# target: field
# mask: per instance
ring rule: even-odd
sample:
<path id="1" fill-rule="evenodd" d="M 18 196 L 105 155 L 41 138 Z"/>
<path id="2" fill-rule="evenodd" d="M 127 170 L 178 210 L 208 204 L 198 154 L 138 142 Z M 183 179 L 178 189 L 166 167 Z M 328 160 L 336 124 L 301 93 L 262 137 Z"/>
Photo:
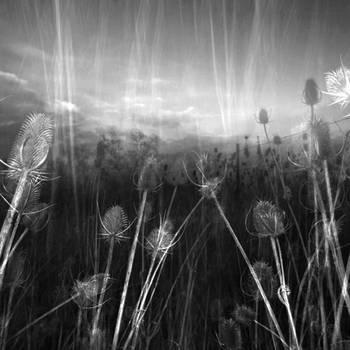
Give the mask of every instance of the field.
<path id="1" fill-rule="evenodd" d="M 62 144 L 55 142 L 58 127 L 44 114 L 31 114 L 18 131 L 7 161 L 2 161 L 4 182 L 3 223 L 0 235 L 1 263 L 0 283 L 1 293 L 1 345 L 3 349 L 280 349 L 347 349 L 350 345 L 349 323 L 350 303 L 348 283 L 350 266 L 347 232 L 349 225 L 348 135 L 345 129 L 340 140 L 331 140 L 330 125 L 315 116 L 314 107 L 320 100 L 320 90 L 311 78 L 305 84 L 304 103 L 310 107 L 310 126 L 300 136 L 299 149 L 291 152 L 282 149 L 283 139 L 269 136 L 269 114 L 262 108 L 256 118 L 267 138 L 262 143 L 239 145 L 231 152 L 222 153 L 216 148 L 201 153 L 195 152 L 170 154 L 159 153 L 159 139 L 134 131 L 130 133 L 127 145 L 117 133 L 102 136 L 90 153 L 85 147 L 76 147 L 66 159 L 55 155 L 65 153 Z M 340 72 L 329 74 L 327 84 L 331 92 L 333 79 L 342 79 Z M 350 72 L 343 66 L 344 76 Z M 74 152 L 74 167 L 70 162 Z"/>

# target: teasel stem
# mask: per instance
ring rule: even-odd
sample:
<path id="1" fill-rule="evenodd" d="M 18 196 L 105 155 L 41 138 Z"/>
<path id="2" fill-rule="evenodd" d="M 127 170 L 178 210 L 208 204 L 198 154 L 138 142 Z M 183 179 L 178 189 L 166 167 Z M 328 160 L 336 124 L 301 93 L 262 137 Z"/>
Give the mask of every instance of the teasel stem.
<path id="1" fill-rule="evenodd" d="M 116 350 L 119 338 L 120 329 L 126 298 L 130 279 L 137 245 L 139 233 L 141 228 L 148 191 L 144 189 L 142 196 L 141 202 L 138 215 L 138 220 L 135 234 L 131 249 L 129 256 L 128 263 L 125 280 L 118 312 L 116 324 L 113 339 L 112 346 L 111 350 Z"/>
<path id="2" fill-rule="evenodd" d="M 283 335 L 282 331 L 279 325 L 270 303 L 266 295 L 258 277 L 245 251 L 227 218 L 220 204 L 214 191 L 212 191 L 212 197 L 218 210 L 221 217 L 224 222 L 226 227 L 230 233 L 247 266 L 255 282 L 263 300 L 269 315 L 275 327 L 280 340 L 286 348 L 290 349 L 290 346 L 286 342 Z"/>
<path id="3" fill-rule="evenodd" d="M 287 200 L 287 205 L 290 213 L 292 217 L 297 230 L 299 239 L 301 244 L 305 259 L 308 260 L 308 256 L 307 251 L 302 235 L 300 227 L 290 203 Z M 284 194 L 286 191 L 286 187 L 285 182 L 283 177 L 283 173 L 279 163 L 275 156 L 274 152 L 271 152 L 275 164 L 280 178 L 281 184 L 283 188 Z M 265 136 L 270 147 L 272 143 L 269 136 L 267 131 L 266 124 L 263 124 L 263 125 Z"/>
<path id="4" fill-rule="evenodd" d="M 102 309 L 105 293 L 107 288 L 108 278 L 104 278 L 101 290 L 99 297 L 97 309 L 93 322 L 93 323 L 90 342 L 90 347 L 93 348 L 94 337 L 97 332 L 98 328 L 98 325 Z M 115 240 L 114 235 L 111 235 L 109 244 L 109 248 L 106 266 L 105 271 L 105 276 L 109 275 L 111 265 L 113 256 L 114 244 Z"/>
<path id="5" fill-rule="evenodd" d="M 15 223 L 12 229 L 12 232 L 10 238 L 7 242 L 4 253 L 4 255 L 1 262 L 0 269 L 0 291 L 2 290 L 3 282 L 4 281 L 5 273 L 8 262 L 13 254 L 17 246 L 18 246 L 17 242 L 16 242 L 13 248 L 12 246 L 21 218 L 21 213 L 18 213 Z M 28 231 L 25 229 L 24 234 Z"/>
<path id="6" fill-rule="evenodd" d="M 62 307 L 74 300 L 81 294 L 77 293 L 76 293 L 66 300 L 56 306 L 44 314 L 27 325 L 12 336 L 9 340 L 11 340 L 17 337 L 25 331 L 39 322 Z"/>
<path id="7" fill-rule="evenodd" d="M 282 302 L 285 306 L 287 311 L 288 318 L 292 333 L 293 341 L 297 349 L 300 349 L 300 347 L 297 336 L 295 325 L 292 314 L 289 301 L 288 294 L 286 290 L 285 274 L 284 272 L 282 256 L 280 246 L 277 238 L 271 236 L 270 238 L 274 256 L 277 270 L 280 281 L 281 295 Z"/>
<path id="8" fill-rule="evenodd" d="M 22 200 L 26 184 L 29 180 L 29 175 L 27 171 L 23 171 L 18 181 L 14 196 L 13 197 L 0 232 L 0 257 L 5 258 L 2 256 L 5 246 L 5 245 L 8 240 L 15 217 L 18 212 L 18 209 Z"/>

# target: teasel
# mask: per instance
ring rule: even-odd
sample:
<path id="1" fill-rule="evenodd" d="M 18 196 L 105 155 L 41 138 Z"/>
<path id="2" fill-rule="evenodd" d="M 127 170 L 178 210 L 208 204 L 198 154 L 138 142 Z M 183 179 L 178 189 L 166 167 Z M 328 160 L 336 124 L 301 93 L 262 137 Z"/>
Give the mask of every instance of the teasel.
<path id="1" fill-rule="evenodd" d="M 152 155 L 147 157 L 141 169 L 138 180 L 137 186 L 140 192 L 147 191 L 151 192 L 156 190 L 160 187 L 161 183 L 159 164 L 158 160 Z"/>
<path id="2" fill-rule="evenodd" d="M 245 305 L 237 305 L 232 313 L 232 317 L 237 323 L 243 327 L 249 327 L 254 321 L 256 317 L 255 311 L 250 307 Z"/>
<path id="3" fill-rule="evenodd" d="M 319 103 L 321 99 L 321 92 L 317 84 L 314 79 L 311 78 L 306 80 L 303 96 L 304 103 L 310 106 L 313 106 Z"/>
<path id="4" fill-rule="evenodd" d="M 325 78 L 327 90 L 325 94 L 330 96 L 333 101 L 330 105 L 338 104 L 341 108 L 345 108 L 349 104 L 350 100 L 350 69 L 345 66 L 341 59 L 341 67 L 333 71 L 329 72 L 325 74 Z"/>
<path id="5" fill-rule="evenodd" d="M 253 210 L 253 224 L 258 236 L 261 237 L 275 237 L 285 233 L 285 227 L 284 223 L 285 219 L 285 215 L 283 211 L 277 206 L 267 201 L 258 201 Z"/>
<path id="6" fill-rule="evenodd" d="M 122 207 L 115 205 L 107 210 L 103 217 L 101 221 L 102 231 L 101 235 L 109 240 L 109 247 L 106 265 L 105 270 L 105 276 L 109 276 L 113 255 L 115 241 L 118 243 L 129 238 L 125 233 L 128 229 L 128 219 Z M 102 306 L 104 302 L 104 298 L 107 287 L 108 279 L 104 279 L 102 285 L 97 308 L 94 317 L 92 324 L 90 340 L 90 345 L 92 349 L 95 341 L 98 336 L 99 326 L 99 321 L 102 309 Z"/>
<path id="7" fill-rule="evenodd" d="M 263 108 L 259 111 L 258 117 L 258 121 L 259 123 L 264 125 L 268 124 L 269 120 L 269 116 L 267 110 Z"/>
<path id="8" fill-rule="evenodd" d="M 224 346 L 225 349 L 230 350 L 241 350 L 242 348 L 242 334 L 241 329 L 238 323 L 234 320 L 230 318 L 231 319 L 224 319 L 220 320 L 219 325 L 219 334 L 218 336 L 220 344 Z"/>
<path id="9" fill-rule="evenodd" d="M 277 292 L 277 282 L 275 274 L 274 274 L 271 266 L 267 263 L 263 261 L 258 261 L 253 264 L 253 269 L 267 297 L 267 298 L 271 299 L 275 297 Z M 252 296 L 256 300 L 261 300 L 262 298 L 261 294 L 259 290 L 256 285 L 256 283 L 252 276 L 249 276 L 247 283 L 247 290 L 248 294 Z"/>
<path id="10" fill-rule="evenodd" d="M 51 314 L 55 312 L 72 301 L 76 302 L 80 309 L 85 308 L 89 306 L 94 303 L 97 297 L 101 292 L 103 283 L 110 280 L 109 276 L 102 273 L 91 276 L 81 281 L 77 280 L 75 282 L 72 293 L 70 297 L 53 308 L 36 319 L 14 334 L 9 340 L 12 340 L 16 338 L 25 331 L 45 318 Z"/>
<path id="11" fill-rule="evenodd" d="M 7 177 L 17 182 L 16 190 L 13 196 L 6 216 L 0 232 L 0 256 L 3 256 L 4 247 L 8 240 L 14 224 L 15 217 L 25 205 L 28 199 L 34 193 L 38 192 L 40 187 L 40 183 L 47 179 L 47 174 L 43 170 L 43 166 L 46 161 L 52 141 L 53 131 L 53 125 L 51 119 L 44 114 L 30 114 L 18 132 L 17 138 L 13 146 L 7 163 L 1 161 L 8 169 L 4 171 Z"/>
<path id="12" fill-rule="evenodd" d="M 152 257 L 160 259 L 165 255 L 169 253 L 174 244 L 173 225 L 168 219 L 158 228 L 153 229 L 150 233 L 146 239 L 146 247 L 145 245 L 146 250 Z"/>

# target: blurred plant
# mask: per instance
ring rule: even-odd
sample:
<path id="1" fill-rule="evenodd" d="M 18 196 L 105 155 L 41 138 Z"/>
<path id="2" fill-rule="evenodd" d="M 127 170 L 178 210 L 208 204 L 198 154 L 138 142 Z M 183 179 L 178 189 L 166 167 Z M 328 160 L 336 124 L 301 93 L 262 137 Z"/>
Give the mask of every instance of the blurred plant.
<path id="1" fill-rule="evenodd" d="M 221 319 L 219 323 L 219 332 L 218 337 L 219 343 L 224 349 L 229 350 L 241 350 L 242 348 L 242 337 L 241 330 L 239 324 L 232 319 L 228 319 Z"/>
<path id="2" fill-rule="evenodd" d="M 313 106 L 319 103 L 321 99 L 321 92 L 319 89 L 317 84 L 314 79 L 311 78 L 306 81 L 304 90 L 303 95 L 303 99 L 304 103 L 310 106 Z"/>
<path id="3" fill-rule="evenodd" d="M 258 115 L 258 119 L 257 121 L 261 124 L 266 125 L 269 121 L 269 117 L 268 113 L 266 109 L 262 108 L 259 112 Z"/>
<path id="4" fill-rule="evenodd" d="M 350 100 L 350 69 L 344 66 L 341 59 L 341 67 L 333 71 L 329 72 L 325 74 L 325 78 L 327 90 L 325 94 L 330 96 L 333 101 L 331 105 L 338 104 L 341 108 L 345 108 L 349 104 Z"/>
<path id="5" fill-rule="evenodd" d="M 174 237 L 172 233 L 173 229 L 173 224 L 169 221 L 167 221 L 158 228 L 153 229 L 146 239 L 146 249 L 152 257 L 154 256 L 159 259 L 163 257 L 163 255 L 168 253 L 174 244 Z"/>
<path id="6" fill-rule="evenodd" d="M 272 299 L 276 296 L 277 288 L 277 282 L 276 277 L 273 272 L 272 267 L 265 262 L 261 261 L 256 261 L 252 267 L 258 280 L 260 283 L 268 299 Z M 252 296 L 256 300 L 262 300 L 261 293 L 257 287 L 256 282 L 252 276 L 249 276 L 247 283 L 247 290 L 248 294 Z"/>
<path id="7" fill-rule="evenodd" d="M 251 308 L 245 305 L 237 305 L 232 313 L 232 317 L 237 323 L 243 327 L 249 327 L 256 317 L 255 311 Z"/>

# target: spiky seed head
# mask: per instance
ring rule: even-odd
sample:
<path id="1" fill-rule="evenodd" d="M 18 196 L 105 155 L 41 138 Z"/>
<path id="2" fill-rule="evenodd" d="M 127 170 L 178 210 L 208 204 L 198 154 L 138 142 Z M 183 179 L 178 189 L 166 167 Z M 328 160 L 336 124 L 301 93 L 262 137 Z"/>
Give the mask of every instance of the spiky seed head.
<path id="1" fill-rule="evenodd" d="M 125 231 L 128 225 L 128 219 L 122 207 L 117 205 L 108 209 L 104 215 L 101 223 L 102 231 L 101 235 L 109 240 L 113 237 L 116 243 L 129 238 L 125 235 Z"/>
<path id="2" fill-rule="evenodd" d="M 281 145 L 282 144 L 282 140 L 280 136 L 279 135 L 275 135 L 273 138 L 273 144 L 277 146 Z"/>
<path id="3" fill-rule="evenodd" d="M 303 93 L 304 103 L 311 106 L 315 105 L 319 103 L 321 99 L 321 93 L 319 89 L 317 84 L 314 79 L 311 78 L 306 80 L 304 91 Z"/>
<path id="4" fill-rule="evenodd" d="M 147 158 L 146 159 L 144 164 L 141 170 L 138 181 L 138 189 L 141 191 L 154 191 L 160 186 L 161 182 L 159 164 L 158 160 L 152 155 Z"/>
<path id="5" fill-rule="evenodd" d="M 285 233 L 285 227 L 284 223 L 285 219 L 285 215 L 283 211 L 277 206 L 268 201 L 258 201 L 256 205 L 253 209 L 253 224 L 258 236 L 262 237 L 266 237 L 270 236 L 275 237 L 281 234 Z"/>
<path id="6" fill-rule="evenodd" d="M 326 94 L 330 96 L 333 101 L 332 105 L 337 103 L 341 108 L 345 108 L 349 104 L 350 100 L 350 70 L 342 64 L 340 68 L 339 68 L 334 71 L 329 72 L 325 74 L 325 78 L 327 90 Z"/>
<path id="7" fill-rule="evenodd" d="M 258 116 L 258 122 L 263 125 L 268 124 L 269 120 L 269 116 L 267 110 L 263 108 L 261 109 L 260 110 Z"/>
<path id="8" fill-rule="evenodd" d="M 146 239 L 146 245 L 145 247 L 149 254 L 158 258 L 162 258 L 164 255 L 169 253 L 174 244 L 173 225 L 169 220 L 167 220 L 161 224 L 159 228 L 156 228 L 152 230 Z"/>
<path id="9" fill-rule="evenodd" d="M 218 177 L 214 177 L 216 178 L 206 180 L 206 178 L 200 188 L 200 192 L 202 196 L 208 199 L 213 198 L 214 193 L 216 195 L 220 188 L 220 181 Z"/>
<path id="10" fill-rule="evenodd" d="M 272 267 L 266 263 L 262 261 L 258 261 L 253 264 L 253 269 L 257 277 L 260 282 L 265 293 L 268 298 L 272 298 L 276 295 L 277 291 L 277 281 L 276 277 L 273 272 Z M 247 284 L 248 293 L 256 300 L 262 300 L 261 294 L 252 275 L 249 275 L 248 279 Z"/>
<path id="11" fill-rule="evenodd" d="M 51 145 L 53 136 L 53 125 L 51 119 L 44 114 L 34 114 L 29 115 L 18 132 L 17 138 L 12 148 L 8 162 L 12 171 L 9 172 L 9 176 L 13 178 L 18 178 L 23 171 L 36 169 L 42 165 L 45 161 Z"/>
<path id="12" fill-rule="evenodd" d="M 234 310 L 232 314 L 233 319 L 240 325 L 244 327 L 249 327 L 252 322 L 254 321 L 256 317 L 255 312 L 252 308 L 245 305 L 237 305 Z"/>
<path id="13" fill-rule="evenodd" d="M 229 319 L 221 319 L 219 323 L 219 340 L 221 344 L 222 345 L 223 345 L 225 349 L 230 350 L 238 350 L 242 349 L 242 337 L 240 325 L 231 318 Z"/>
<path id="14" fill-rule="evenodd" d="M 101 274 L 96 274 L 82 281 L 77 280 L 74 285 L 73 290 L 73 294 L 75 297 L 75 301 L 79 307 L 86 307 L 92 304 L 100 293 L 105 279 L 109 280 L 110 278 L 108 274 L 100 273 Z"/>

